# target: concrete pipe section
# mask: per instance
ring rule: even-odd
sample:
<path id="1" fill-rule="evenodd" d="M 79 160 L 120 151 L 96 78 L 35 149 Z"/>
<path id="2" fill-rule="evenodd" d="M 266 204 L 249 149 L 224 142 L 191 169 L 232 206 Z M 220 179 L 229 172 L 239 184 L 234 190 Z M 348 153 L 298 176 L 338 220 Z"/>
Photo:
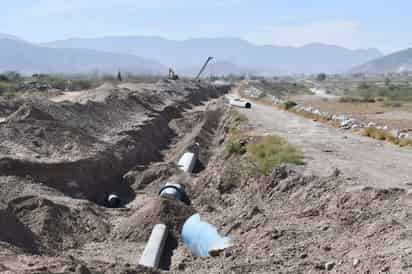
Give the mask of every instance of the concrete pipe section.
<path id="1" fill-rule="evenodd" d="M 158 268 L 160 261 L 165 245 L 168 233 L 166 225 L 162 224 L 157 224 L 153 229 L 150 237 L 142 255 L 139 262 L 140 265 L 151 268 Z"/>
<path id="2" fill-rule="evenodd" d="M 109 194 L 106 201 L 108 206 L 108 207 L 113 208 L 117 208 L 121 206 L 122 202 L 119 196 L 115 194 Z"/>
<path id="3" fill-rule="evenodd" d="M 230 99 L 229 102 L 230 105 L 237 107 L 249 109 L 252 107 L 251 103 L 246 101 L 239 98 L 233 98 L 235 99 Z"/>
<path id="4" fill-rule="evenodd" d="M 165 198 L 169 197 L 183 202 L 187 204 L 190 204 L 187 194 L 186 194 L 184 186 L 180 184 L 172 182 L 169 182 L 165 184 L 165 185 L 159 192 L 159 196 Z"/>
<path id="5" fill-rule="evenodd" d="M 195 153 L 191 152 L 185 152 L 182 157 L 179 159 L 178 164 L 179 169 L 187 173 L 192 173 L 197 161 L 197 157 Z"/>

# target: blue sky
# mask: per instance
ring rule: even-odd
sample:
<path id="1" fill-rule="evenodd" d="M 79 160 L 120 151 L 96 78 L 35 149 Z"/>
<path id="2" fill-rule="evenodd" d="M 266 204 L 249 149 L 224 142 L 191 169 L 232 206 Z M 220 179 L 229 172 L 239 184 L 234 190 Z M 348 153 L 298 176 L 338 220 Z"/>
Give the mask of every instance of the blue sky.
<path id="1" fill-rule="evenodd" d="M 402 0 L 356 0 L 329 1 L 323 0 L 290 0 L 286 1 L 268 0 L 205 0 L 201 1 L 183 0 L 20 0 L 3 2 L 0 11 L 0 33 L 13 34 L 30 41 L 41 42 L 74 37 L 95 37 L 107 35 L 151 35 L 174 39 L 185 39 L 197 37 L 239 37 L 258 44 L 289 45 L 299 46 L 313 42 L 320 42 L 339 45 L 350 48 L 364 48 L 375 47 L 387 53 L 412 46 L 412 1 Z"/>

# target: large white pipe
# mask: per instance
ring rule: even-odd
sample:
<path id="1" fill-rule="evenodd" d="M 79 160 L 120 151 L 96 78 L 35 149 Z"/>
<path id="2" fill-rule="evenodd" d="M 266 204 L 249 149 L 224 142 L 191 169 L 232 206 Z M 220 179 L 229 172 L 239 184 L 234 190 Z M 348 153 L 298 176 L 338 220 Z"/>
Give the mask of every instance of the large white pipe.
<path id="1" fill-rule="evenodd" d="M 172 197 L 177 200 L 183 201 L 184 203 L 186 196 L 186 195 L 184 187 L 180 184 L 173 182 L 167 182 L 164 187 L 160 190 L 159 195 L 162 197 Z"/>
<path id="2" fill-rule="evenodd" d="M 182 157 L 179 159 L 178 164 L 179 169 L 187 173 L 192 173 L 196 163 L 197 159 L 196 154 L 191 152 L 185 152 Z"/>
<path id="3" fill-rule="evenodd" d="M 151 268 L 158 268 L 165 244 L 166 243 L 167 235 L 168 234 L 166 225 L 162 224 L 158 224 L 154 226 L 148 242 L 140 259 L 139 264 Z"/>
<path id="4" fill-rule="evenodd" d="M 251 108 L 251 103 L 248 102 L 243 100 L 237 99 L 231 99 L 229 102 L 230 105 L 243 108 Z"/>

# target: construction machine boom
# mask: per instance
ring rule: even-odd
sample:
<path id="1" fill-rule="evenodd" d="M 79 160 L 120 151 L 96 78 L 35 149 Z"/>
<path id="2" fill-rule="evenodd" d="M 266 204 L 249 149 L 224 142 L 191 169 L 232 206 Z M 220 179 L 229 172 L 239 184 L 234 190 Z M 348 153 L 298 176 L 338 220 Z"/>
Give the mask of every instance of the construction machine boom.
<path id="1" fill-rule="evenodd" d="M 195 79 L 196 80 L 198 80 L 200 77 L 202 73 L 203 73 L 207 66 L 210 61 L 213 60 L 213 57 L 208 57 L 208 58 L 202 67 Z"/>

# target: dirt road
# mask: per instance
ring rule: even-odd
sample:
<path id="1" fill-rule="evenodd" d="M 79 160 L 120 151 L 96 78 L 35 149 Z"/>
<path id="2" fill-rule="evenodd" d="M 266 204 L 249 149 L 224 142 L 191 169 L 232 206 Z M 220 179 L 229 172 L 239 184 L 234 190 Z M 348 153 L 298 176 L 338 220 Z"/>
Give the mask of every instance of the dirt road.
<path id="1" fill-rule="evenodd" d="M 280 110 L 272 106 L 254 104 L 251 110 L 241 110 L 249 119 L 257 134 L 277 134 L 286 138 L 292 143 L 301 147 L 305 154 L 306 160 L 306 172 L 318 175 L 329 175 L 337 168 L 348 178 L 352 181 L 354 186 L 372 186 L 382 188 L 398 187 L 412 189 L 412 153 L 411 149 L 399 148 L 390 144 L 364 137 L 303 118 L 291 113 Z"/>

